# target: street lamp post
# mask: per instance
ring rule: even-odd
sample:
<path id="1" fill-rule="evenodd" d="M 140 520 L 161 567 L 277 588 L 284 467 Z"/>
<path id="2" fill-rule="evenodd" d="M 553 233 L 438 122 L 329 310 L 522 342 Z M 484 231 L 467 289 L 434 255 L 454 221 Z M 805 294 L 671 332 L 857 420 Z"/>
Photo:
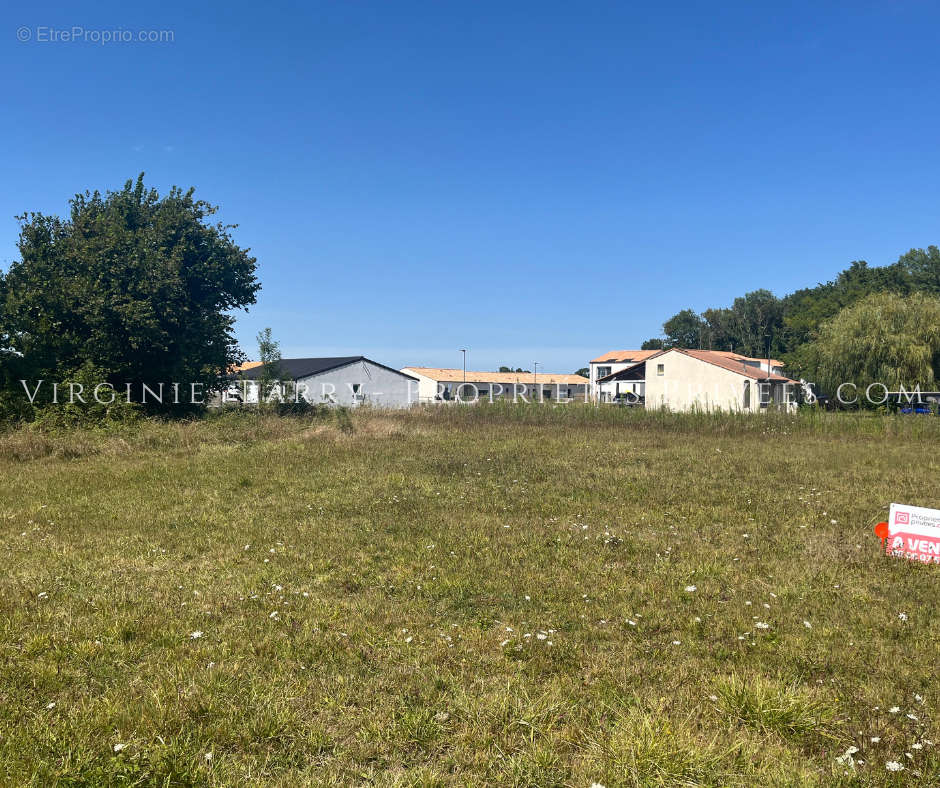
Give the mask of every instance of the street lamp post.
<path id="1" fill-rule="evenodd" d="M 538 363 L 536 360 L 533 367 L 534 370 L 533 375 L 533 384 L 534 388 L 533 392 L 533 396 L 535 395 L 537 388 L 537 371 Z"/>
<path id="2" fill-rule="evenodd" d="M 467 349 L 463 348 L 459 350 L 463 355 L 463 383 L 466 384 L 466 359 Z"/>

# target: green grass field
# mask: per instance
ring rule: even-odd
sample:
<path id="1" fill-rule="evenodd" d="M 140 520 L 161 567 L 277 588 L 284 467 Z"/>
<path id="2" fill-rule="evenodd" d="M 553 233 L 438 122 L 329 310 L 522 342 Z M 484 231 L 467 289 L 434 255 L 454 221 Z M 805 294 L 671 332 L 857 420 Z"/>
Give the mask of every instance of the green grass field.
<path id="1" fill-rule="evenodd" d="M 195 422 L 46 435 L 19 429 L 0 437 L 0 560 L 0 783 L 14 785 L 593 785 L 940 785 L 940 697 L 938 693 L 940 569 L 882 557 L 872 530 L 892 500 L 940 508 L 940 419 L 838 415 L 733 418 L 531 406 L 463 409 L 305 418 L 231 414 Z"/>

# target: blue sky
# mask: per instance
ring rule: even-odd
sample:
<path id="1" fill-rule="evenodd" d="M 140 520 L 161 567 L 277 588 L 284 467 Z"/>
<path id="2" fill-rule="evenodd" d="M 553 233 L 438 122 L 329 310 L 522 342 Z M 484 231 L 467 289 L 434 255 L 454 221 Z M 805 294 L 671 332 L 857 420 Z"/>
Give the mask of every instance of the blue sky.
<path id="1" fill-rule="evenodd" d="M 940 242 L 940 68 L 936 55 L 940 8 L 933 2 L 677 3 L 335 2 L 216 4 L 36 3 L 0 10 L 0 66 L 5 77 L 0 145 L 0 265 L 16 259 L 17 214 L 27 210 L 62 213 L 75 191 L 118 187 L 142 170 L 161 191 L 176 183 L 221 206 L 223 220 L 239 224 L 234 238 L 258 257 L 262 288 L 257 305 L 238 317 L 238 337 L 251 355 L 257 330 L 271 326 L 285 356 L 365 354 L 391 365 L 460 366 L 459 347 L 469 347 L 472 369 L 505 364 L 570 372 L 605 350 L 637 346 L 678 309 L 728 305 L 735 296 L 762 286 L 783 293 L 827 279 L 855 258 L 886 265 L 908 249 Z M 88 30 L 172 30 L 173 43 L 99 43 L 36 40 L 75 26 Z M 22 26 L 32 40 L 16 40 Z"/>

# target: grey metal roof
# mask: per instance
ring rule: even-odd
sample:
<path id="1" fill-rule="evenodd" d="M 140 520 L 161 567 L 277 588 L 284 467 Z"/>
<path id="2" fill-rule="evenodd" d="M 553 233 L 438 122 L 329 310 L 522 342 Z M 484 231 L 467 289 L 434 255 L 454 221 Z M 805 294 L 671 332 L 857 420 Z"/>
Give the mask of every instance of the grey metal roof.
<path id="1" fill-rule="evenodd" d="M 412 376 L 362 356 L 349 356 L 345 357 L 284 358 L 280 360 L 279 365 L 281 378 L 295 380 L 339 368 L 360 361 L 368 362 L 413 380 L 418 380 Z M 251 380 L 259 378 L 262 374 L 264 369 L 263 364 L 240 372 L 238 376 Z"/>

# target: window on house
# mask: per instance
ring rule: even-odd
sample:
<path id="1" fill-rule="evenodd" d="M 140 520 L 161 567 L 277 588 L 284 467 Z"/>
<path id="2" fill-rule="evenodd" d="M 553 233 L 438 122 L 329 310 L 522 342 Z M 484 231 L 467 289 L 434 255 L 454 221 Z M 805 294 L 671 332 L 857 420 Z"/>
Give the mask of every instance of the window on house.
<path id="1" fill-rule="evenodd" d="M 605 377 L 611 373 L 611 366 L 597 366 L 596 378 Z"/>
<path id="2" fill-rule="evenodd" d="M 664 364 L 660 363 L 661 364 L 657 364 L 657 373 L 656 371 L 657 376 L 663 376 L 664 374 Z"/>
<path id="3" fill-rule="evenodd" d="M 758 385 L 760 404 L 760 408 L 766 408 L 774 402 L 773 389 L 773 384 L 768 382 L 762 382 Z"/>

